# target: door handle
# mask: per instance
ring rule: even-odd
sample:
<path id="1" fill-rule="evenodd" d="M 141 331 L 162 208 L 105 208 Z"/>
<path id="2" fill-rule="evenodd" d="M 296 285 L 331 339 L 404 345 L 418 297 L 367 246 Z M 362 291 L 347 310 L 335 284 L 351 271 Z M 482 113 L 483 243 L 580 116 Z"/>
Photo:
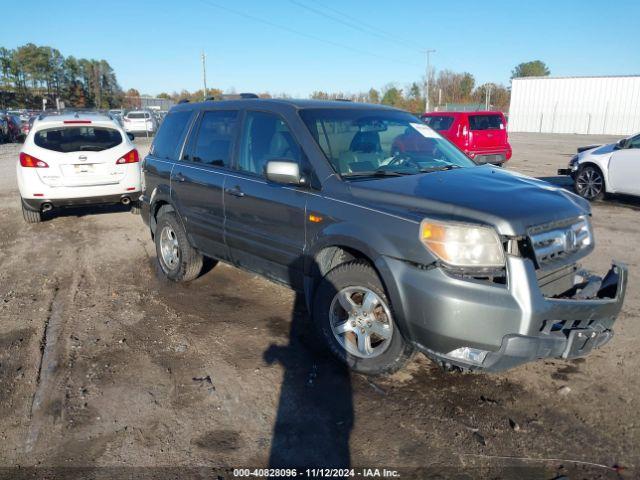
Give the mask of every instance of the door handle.
<path id="1" fill-rule="evenodd" d="M 241 190 L 239 186 L 236 186 L 232 188 L 225 189 L 225 192 L 229 194 L 230 195 L 238 197 L 244 197 L 245 193 Z"/>
<path id="2" fill-rule="evenodd" d="M 186 179 L 182 173 L 177 173 L 175 177 L 175 179 L 179 182 L 184 182 Z"/>

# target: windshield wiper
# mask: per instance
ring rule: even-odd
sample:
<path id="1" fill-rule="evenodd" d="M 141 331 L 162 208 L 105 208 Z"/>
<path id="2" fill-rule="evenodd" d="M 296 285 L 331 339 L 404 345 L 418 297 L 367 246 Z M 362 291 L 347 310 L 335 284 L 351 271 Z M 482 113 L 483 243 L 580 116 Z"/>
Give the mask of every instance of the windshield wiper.
<path id="1" fill-rule="evenodd" d="M 376 171 L 360 172 L 355 172 L 341 175 L 346 178 L 357 177 L 370 177 L 399 176 L 410 175 L 414 173 L 410 172 L 402 172 L 391 170 L 374 170 Z"/>
<path id="2" fill-rule="evenodd" d="M 420 173 L 428 173 L 440 171 L 445 171 L 455 169 L 462 168 L 461 166 L 457 165 L 445 165 L 447 166 L 435 167 L 431 167 L 419 169 Z"/>

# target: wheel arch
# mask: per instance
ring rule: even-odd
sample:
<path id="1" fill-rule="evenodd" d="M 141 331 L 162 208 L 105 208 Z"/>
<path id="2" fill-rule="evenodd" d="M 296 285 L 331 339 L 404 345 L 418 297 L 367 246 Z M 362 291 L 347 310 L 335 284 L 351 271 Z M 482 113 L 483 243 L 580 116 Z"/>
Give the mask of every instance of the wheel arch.
<path id="1" fill-rule="evenodd" d="M 336 238 L 328 239 L 317 245 L 307 256 L 308 260 L 305 264 L 304 289 L 306 305 L 309 311 L 313 311 L 313 302 L 316 290 L 321 280 L 326 274 L 340 265 L 356 260 L 365 261 L 374 269 L 380 280 L 392 306 L 396 323 L 405 338 L 409 339 L 409 333 L 404 316 L 404 310 L 394 276 L 386 261 L 384 256 L 357 238 L 349 237 L 338 237 Z"/>

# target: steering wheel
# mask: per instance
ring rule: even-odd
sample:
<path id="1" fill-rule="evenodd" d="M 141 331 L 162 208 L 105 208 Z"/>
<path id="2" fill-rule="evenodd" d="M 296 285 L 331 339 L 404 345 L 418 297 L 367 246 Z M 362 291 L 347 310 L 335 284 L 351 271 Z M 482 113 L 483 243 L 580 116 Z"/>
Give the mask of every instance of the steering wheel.
<path id="1" fill-rule="evenodd" d="M 379 168 L 385 167 L 385 169 L 389 167 L 396 166 L 406 166 L 420 168 L 420 165 L 416 161 L 412 159 L 410 155 L 405 154 L 401 153 L 396 153 L 389 162 L 385 165 Z"/>

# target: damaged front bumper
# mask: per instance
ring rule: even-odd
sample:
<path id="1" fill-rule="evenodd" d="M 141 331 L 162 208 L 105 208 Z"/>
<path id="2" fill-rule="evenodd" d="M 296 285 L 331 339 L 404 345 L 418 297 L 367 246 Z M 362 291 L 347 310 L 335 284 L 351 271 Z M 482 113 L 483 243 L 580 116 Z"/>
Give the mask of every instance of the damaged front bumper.
<path id="1" fill-rule="evenodd" d="M 403 273 L 405 289 L 417 289 L 404 293 L 406 303 L 403 308 L 409 331 L 408 335 L 419 349 L 441 364 L 473 370 L 500 371 L 541 358 L 572 358 L 587 355 L 591 350 L 607 343 L 613 336 L 612 327 L 623 305 L 627 282 L 627 267 L 623 264 L 615 262 L 603 278 L 583 272 L 575 273 L 574 287 L 561 295 L 547 296 L 541 291 L 535 269 L 530 260 L 514 256 L 507 259 L 508 284 L 502 287 L 484 285 L 451 278 L 437 269 L 422 273 L 420 284 L 408 270 Z M 413 301 L 419 287 L 423 294 L 419 301 Z"/>
<path id="2" fill-rule="evenodd" d="M 568 292 L 558 298 L 539 298 L 532 302 L 532 315 L 542 324 L 536 335 L 509 334 L 504 336 L 499 350 L 488 352 L 480 364 L 460 362 L 459 366 L 488 371 L 502 371 L 527 362 L 543 358 L 562 358 L 567 359 L 585 356 L 593 350 L 607 343 L 613 336 L 612 326 L 623 304 L 627 281 L 627 266 L 614 262 L 610 270 L 601 278 L 593 275 L 577 274 L 583 278 Z"/>

